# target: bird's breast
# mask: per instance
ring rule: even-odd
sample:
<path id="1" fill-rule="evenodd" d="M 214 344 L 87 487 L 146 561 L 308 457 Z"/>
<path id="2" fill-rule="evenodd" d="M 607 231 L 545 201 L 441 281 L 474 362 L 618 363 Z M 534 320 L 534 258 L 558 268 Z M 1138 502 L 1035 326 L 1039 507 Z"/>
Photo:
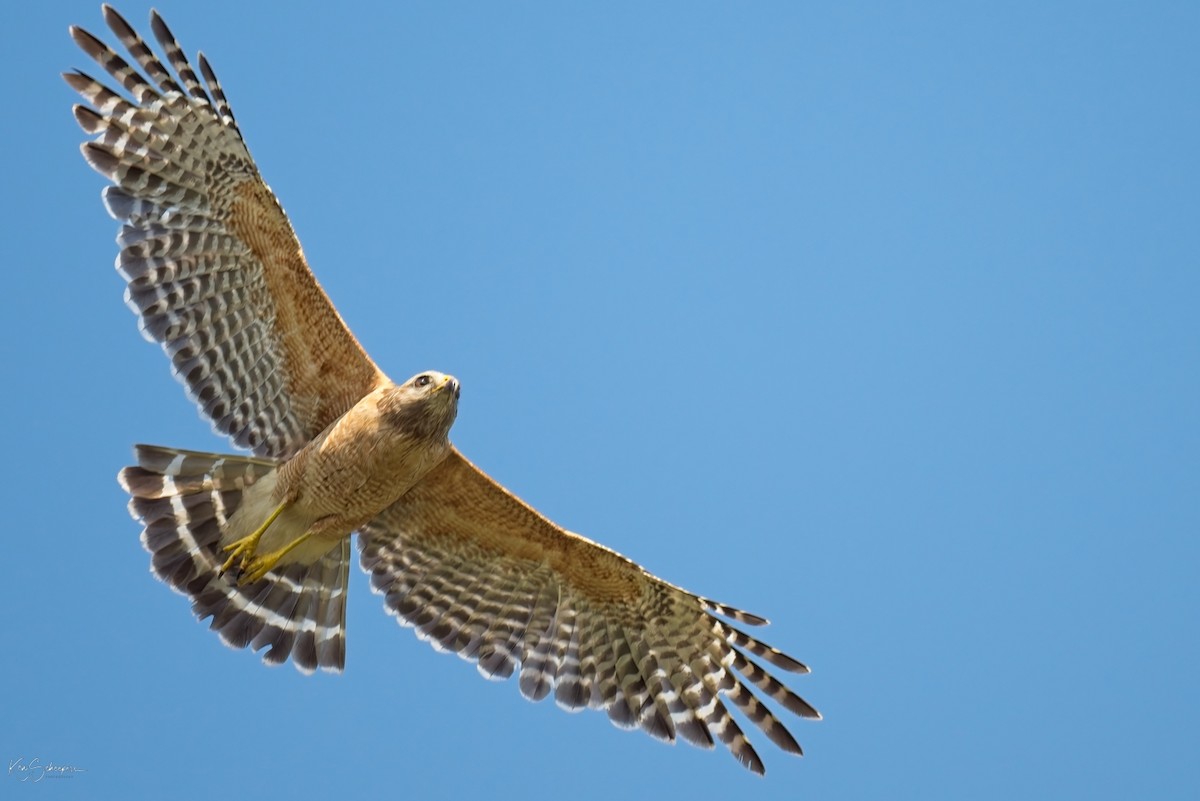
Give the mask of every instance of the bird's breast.
<path id="1" fill-rule="evenodd" d="M 449 441 L 432 442 L 420 440 L 379 423 L 377 415 L 354 415 L 352 410 L 281 468 L 281 485 L 277 492 L 282 498 L 290 495 L 314 522 L 314 528 L 327 535 L 345 535 L 369 521 L 400 498 L 445 457 L 449 450 Z"/>

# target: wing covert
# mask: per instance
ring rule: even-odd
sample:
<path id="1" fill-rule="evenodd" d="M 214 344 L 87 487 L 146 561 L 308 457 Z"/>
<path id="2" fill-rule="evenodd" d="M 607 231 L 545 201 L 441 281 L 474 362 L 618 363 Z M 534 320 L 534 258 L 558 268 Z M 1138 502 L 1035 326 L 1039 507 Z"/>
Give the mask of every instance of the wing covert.
<path id="1" fill-rule="evenodd" d="M 129 97 L 80 72 L 63 74 L 65 79 L 91 106 L 75 105 L 75 120 L 95 139 L 81 146 L 89 165 L 114 182 L 102 194 L 109 213 L 121 222 L 117 268 L 127 282 L 126 301 L 139 316 L 143 335 L 160 344 L 171 360 L 173 372 L 216 430 L 260 456 L 287 458 L 386 378 L 361 348 L 308 268 L 299 243 L 279 202 L 263 181 L 234 121 L 223 91 L 206 59 L 200 55 L 201 82 L 161 17 L 151 12 L 152 29 L 167 58 L 169 69 L 118 13 L 105 5 L 105 20 L 142 72 L 90 33 L 72 26 L 72 37 Z"/>

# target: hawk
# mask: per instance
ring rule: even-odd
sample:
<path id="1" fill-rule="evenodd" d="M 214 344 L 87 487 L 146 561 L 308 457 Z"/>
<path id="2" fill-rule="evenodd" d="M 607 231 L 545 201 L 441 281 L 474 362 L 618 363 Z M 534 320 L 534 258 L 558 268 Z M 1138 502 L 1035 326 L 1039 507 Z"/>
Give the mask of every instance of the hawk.
<path id="1" fill-rule="evenodd" d="M 457 379 L 429 370 L 397 385 L 366 354 L 310 271 L 287 216 L 256 168 L 222 88 L 203 53 L 198 56 L 199 76 L 159 14 L 151 11 L 150 26 L 167 59 L 164 63 L 116 10 L 104 5 L 105 22 L 137 65 L 75 25 L 69 35 L 116 82 L 117 91 L 79 70 L 63 76 L 88 104 L 74 106 L 74 117 L 91 139 L 80 148 L 88 164 L 113 183 L 102 191 L 107 211 L 121 223 L 117 264 L 144 337 L 161 345 L 187 392 L 219 432 L 250 455 L 204 453 L 146 445 L 135 446 L 136 463 L 119 474 L 156 576 L 191 600 L 192 608 L 230 647 L 258 650 L 269 665 L 291 660 L 301 671 L 341 671 L 345 660 L 345 613 L 352 534 L 357 531 L 361 565 L 389 612 L 433 646 L 473 661 L 486 678 L 516 676 L 521 694 L 535 702 L 551 695 L 566 710 L 603 709 L 616 725 L 711 748 L 718 739 L 746 768 L 762 774 L 764 765 L 729 710 L 734 707 L 784 751 L 801 755 L 801 747 L 760 696 L 805 719 L 820 714 L 762 666 L 803 674 L 806 666 L 738 628 L 765 624 L 767 620 L 667 583 L 618 553 L 547 520 L 468 461 L 447 439 L 461 395 Z"/>

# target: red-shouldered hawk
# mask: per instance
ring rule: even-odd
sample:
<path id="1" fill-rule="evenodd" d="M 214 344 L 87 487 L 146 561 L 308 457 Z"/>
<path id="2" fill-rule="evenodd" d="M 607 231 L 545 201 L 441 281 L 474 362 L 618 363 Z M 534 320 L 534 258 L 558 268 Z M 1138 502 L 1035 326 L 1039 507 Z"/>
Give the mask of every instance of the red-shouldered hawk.
<path id="1" fill-rule="evenodd" d="M 198 61 L 202 82 L 160 16 L 151 12 L 151 27 L 171 66 L 169 70 L 121 16 L 105 5 L 105 20 L 142 72 L 80 27 L 69 29 L 74 40 L 129 95 L 129 99 L 79 71 L 63 77 L 90 104 L 74 106 L 76 120 L 95 139 L 81 146 L 88 163 L 114 183 L 102 193 L 109 212 L 120 221 L 118 267 L 145 337 L 162 345 L 177 376 L 218 432 L 254 455 L 220 455 L 138 445 L 135 465 L 120 472 L 156 576 L 191 599 L 193 608 L 231 647 L 265 649 L 264 662 L 340 671 L 345 663 L 345 605 L 351 533 L 358 532 L 362 566 L 390 612 L 435 647 L 472 660 L 489 679 L 518 674 L 520 692 L 533 701 L 552 695 L 564 709 L 603 708 L 616 725 L 710 748 L 719 739 L 743 765 L 761 774 L 762 762 L 727 709 L 730 702 L 784 751 L 801 754 L 798 743 L 751 687 L 800 717 L 819 718 L 817 712 L 754 660 L 802 674 L 806 666 L 735 627 L 767 621 L 668 584 L 623 556 L 547 520 L 466 460 L 447 440 L 460 397 L 456 378 L 428 371 L 396 385 L 367 356 L 313 276 L 287 218 L 250 156 L 219 82 L 202 53 Z"/>

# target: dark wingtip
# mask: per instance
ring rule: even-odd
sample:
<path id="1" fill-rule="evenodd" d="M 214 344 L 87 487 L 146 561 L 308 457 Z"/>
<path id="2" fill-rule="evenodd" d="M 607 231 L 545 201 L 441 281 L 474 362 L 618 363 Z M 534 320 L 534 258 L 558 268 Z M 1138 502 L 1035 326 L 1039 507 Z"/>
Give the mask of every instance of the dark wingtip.
<path id="1" fill-rule="evenodd" d="M 118 159 L 106 148 L 94 142 L 86 142 L 80 145 L 81 152 L 88 163 L 92 168 L 105 177 L 112 179 L 119 164 Z"/>
<path id="2" fill-rule="evenodd" d="M 164 19 L 155 8 L 150 10 L 150 20 L 152 31 L 161 44 L 166 40 L 174 41 L 174 36 Z"/>
<path id="3" fill-rule="evenodd" d="M 106 23 L 110 28 L 115 30 L 119 25 L 127 29 L 131 29 L 131 27 L 121 14 L 111 5 L 104 3 L 102 6 L 102 14 Z"/>
<path id="4" fill-rule="evenodd" d="M 802 757 L 803 755 L 803 750 L 801 746 L 789 730 L 781 724 L 777 722 L 777 729 L 768 735 L 777 746 L 782 750 L 787 753 Z"/>
<path id="5" fill-rule="evenodd" d="M 805 664 L 775 649 L 775 660 L 772 660 L 772 664 L 774 664 L 781 668 L 797 674 L 807 674 L 811 672 L 810 668 Z"/>
<path id="6" fill-rule="evenodd" d="M 105 126 L 104 118 L 88 107 L 77 103 L 72 106 L 72 111 L 76 121 L 85 132 L 89 134 L 96 134 L 102 131 Z"/>
<path id="7" fill-rule="evenodd" d="M 82 92 L 85 87 L 90 84 L 95 82 L 93 78 L 87 73 L 79 69 L 75 69 L 71 71 L 59 73 L 64 81 L 73 89 L 78 92 Z"/>
<path id="8" fill-rule="evenodd" d="M 756 775 L 761 776 L 765 776 L 765 766 L 761 759 L 753 748 L 747 744 L 746 748 L 744 753 L 738 755 L 738 758 L 742 765 Z"/>
<path id="9" fill-rule="evenodd" d="M 105 48 L 104 44 L 100 40 L 85 29 L 76 25 L 71 25 L 68 30 L 71 37 L 79 47 L 89 54 L 94 56 L 98 52 L 102 52 Z"/>

